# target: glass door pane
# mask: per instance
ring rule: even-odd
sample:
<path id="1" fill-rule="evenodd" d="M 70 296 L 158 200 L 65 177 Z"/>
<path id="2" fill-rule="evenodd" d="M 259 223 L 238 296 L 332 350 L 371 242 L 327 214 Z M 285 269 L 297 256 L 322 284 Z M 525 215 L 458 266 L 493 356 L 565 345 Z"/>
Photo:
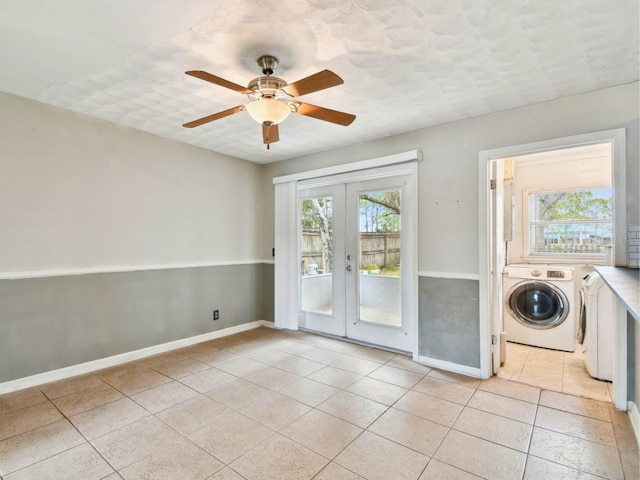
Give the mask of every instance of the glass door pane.
<path id="1" fill-rule="evenodd" d="M 301 310 L 331 315 L 333 311 L 332 279 L 333 267 L 333 200 L 331 196 L 309 198 L 300 200 L 301 222 Z"/>
<path id="2" fill-rule="evenodd" d="M 398 175 L 347 183 L 347 236 L 346 257 L 347 261 L 346 324 L 347 337 L 369 343 L 411 352 L 413 339 L 409 320 L 416 317 L 411 300 L 416 285 L 411 283 L 411 277 L 415 276 L 415 243 L 410 242 L 416 224 L 411 222 L 415 215 L 415 197 L 411 197 L 413 190 L 412 178 L 408 175 Z"/>
<path id="3" fill-rule="evenodd" d="M 360 267 L 359 278 L 359 319 L 362 321 L 398 327 L 402 326 L 401 307 L 401 279 L 400 275 L 401 255 L 401 191 L 398 189 L 363 192 L 359 193 L 359 263 Z"/>
<path id="4" fill-rule="evenodd" d="M 300 285 L 299 312 L 298 316 L 300 327 L 324 333 L 345 336 L 345 232 L 345 188 L 344 184 L 319 187 L 303 187 L 299 189 L 298 199 L 299 211 L 299 259 L 298 270 Z"/>

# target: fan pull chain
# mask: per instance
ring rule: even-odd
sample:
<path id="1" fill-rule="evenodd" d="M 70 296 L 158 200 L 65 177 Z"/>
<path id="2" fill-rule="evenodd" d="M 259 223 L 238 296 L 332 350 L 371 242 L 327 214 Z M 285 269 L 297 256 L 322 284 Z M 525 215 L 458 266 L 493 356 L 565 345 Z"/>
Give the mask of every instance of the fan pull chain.
<path id="1" fill-rule="evenodd" d="M 266 127 L 264 140 L 266 144 L 267 150 L 270 150 L 270 136 L 272 124 L 272 122 L 265 122 L 264 124 Z"/>

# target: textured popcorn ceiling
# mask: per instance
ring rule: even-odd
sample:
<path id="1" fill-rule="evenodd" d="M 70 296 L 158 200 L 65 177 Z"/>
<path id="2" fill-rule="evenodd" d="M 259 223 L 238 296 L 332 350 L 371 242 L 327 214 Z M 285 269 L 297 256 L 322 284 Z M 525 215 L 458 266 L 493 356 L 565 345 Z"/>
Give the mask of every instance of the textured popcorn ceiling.
<path id="1" fill-rule="evenodd" d="M 66 0 L 47 2 L 32 0 L 3 0 L 0 4 L 0 90 L 28 97 L 204 148 L 263 164 L 436 124 L 632 82 L 638 79 L 638 0 L 275 0 L 180 0 Z M 275 75 L 292 82 L 326 68 L 342 76 L 346 84 L 302 97 L 302 101 L 355 114 L 358 119 L 348 128 L 293 114 L 280 127 L 280 139 L 268 152 L 262 143 L 261 128 L 245 112 L 192 129 L 182 128 L 182 123 L 247 102 L 246 96 L 184 75 L 185 70 L 201 69 L 243 85 L 261 74 L 254 60 L 262 54 L 273 54 L 281 60 Z"/>

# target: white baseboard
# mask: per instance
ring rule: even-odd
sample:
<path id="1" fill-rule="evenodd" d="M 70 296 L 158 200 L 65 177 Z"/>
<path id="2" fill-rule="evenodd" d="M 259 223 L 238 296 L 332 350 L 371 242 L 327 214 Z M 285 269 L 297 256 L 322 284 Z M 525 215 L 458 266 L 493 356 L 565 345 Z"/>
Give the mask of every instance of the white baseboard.
<path id="1" fill-rule="evenodd" d="M 636 403 L 629 400 L 628 405 L 628 414 L 636 439 L 638 445 L 640 445 L 640 412 Z"/>
<path id="2" fill-rule="evenodd" d="M 255 321 L 207 333 L 173 341 L 125 353 L 62 368 L 6 382 L 0 384 L 0 395 L 23 389 L 83 374 L 135 360 L 159 354 L 172 350 L 189 346 L 198 343 L 223 337 L 264 326 L 274 328 L 273 322 L 262 320 Z"/>
<path id="3" fill-rule="evenodd" d="M 482 378 L 481 372 L 480 368 L 477 368 L 446 361 L 423 356 L 418 356 L 417 361 L 421 364 L 431 367 L 440 369 L 476 378 Z"/>

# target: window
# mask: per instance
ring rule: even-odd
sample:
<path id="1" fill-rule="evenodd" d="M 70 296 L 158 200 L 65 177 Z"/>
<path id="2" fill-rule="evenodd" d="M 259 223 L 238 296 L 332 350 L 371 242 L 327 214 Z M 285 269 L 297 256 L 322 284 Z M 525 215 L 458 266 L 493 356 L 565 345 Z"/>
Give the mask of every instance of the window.
<path id="1" fill-rule="evenodd" d="M 594 256 L 604 256 L 605 247 L 612 244 L 612 188 L 598 188 L 570 191 L 535 193 L 529 194 L 529 224 L 530 228 L 529 247 L 531 255 Z"/>

